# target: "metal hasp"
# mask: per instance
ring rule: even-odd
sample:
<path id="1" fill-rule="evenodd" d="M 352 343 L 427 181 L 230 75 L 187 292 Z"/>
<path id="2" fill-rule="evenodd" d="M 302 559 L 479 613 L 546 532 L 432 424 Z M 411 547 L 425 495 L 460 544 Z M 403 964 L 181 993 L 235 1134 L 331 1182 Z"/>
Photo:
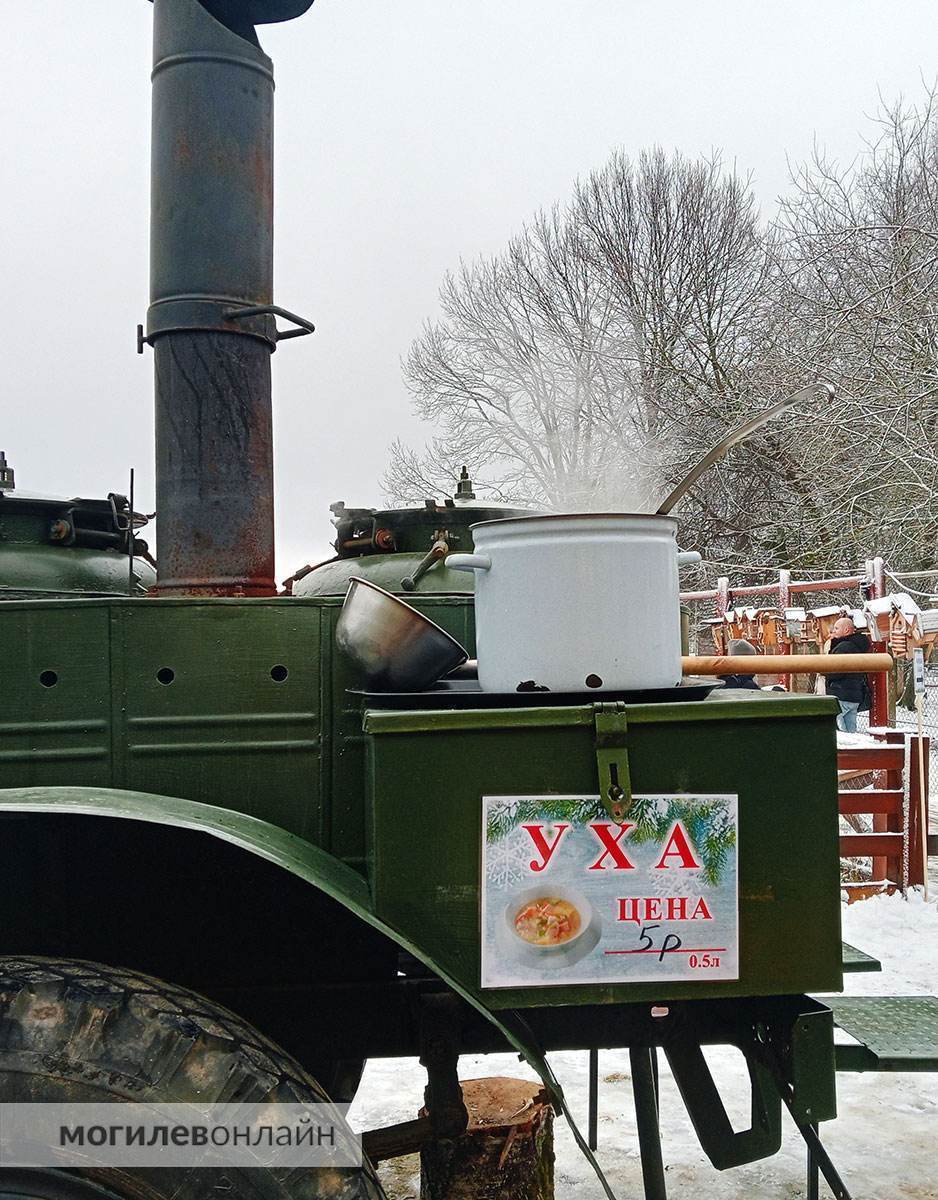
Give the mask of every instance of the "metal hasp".
<path id="1" fill-rule="evenodd" d="M 155 353 L 156 477 L 159 564 L 156 593 L 175 595 L 271 595 L 275 593 L 271 386 L 270 356 L 279 338 L 313 330 L 309 323 L 273 305 L 273 65 L 257 44 L 253 23 L 288 19 L 305 11 L 313 0 L 155 0 L 152 120 L 150 295 L 146 336 Z M 274 322 L 278 314 L 296 323 L 297 330 L 280 335 Z"/>
<path id="2" fill-rule="evenodd" d="M 597 703 L 594 707 L 595 717 L 597 770 L 599 781 L 599 793 L 602 804 L 613 821 L 620 823 L 625 821 L 632 798 L 631 783 L 627 747 L 627 718 L 624 704 L 620 701 L 609 703 Z"/>

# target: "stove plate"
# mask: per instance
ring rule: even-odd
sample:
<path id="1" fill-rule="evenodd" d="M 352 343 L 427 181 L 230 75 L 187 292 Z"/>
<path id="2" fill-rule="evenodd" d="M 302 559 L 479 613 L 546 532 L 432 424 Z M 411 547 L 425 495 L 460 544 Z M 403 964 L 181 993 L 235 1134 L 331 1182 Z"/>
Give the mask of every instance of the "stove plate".
<path id="1" fill-rule="evenodd" d="M 475 679 L 456 679 L 440 681 L 431 688 L 420 692 L 372 692 L 359 689 L 348 689 L 351 695 L 364 697 L 372 707 L 391 709 L 433 709 L 573 706 L 596 702 L 621 701 L 628 704 L 651 703 L 670 703 L 703 700 L 715 689 L 723 687 L 723 683 L 716 678 L 707 676 L 696 677 L 688 676 L 677 687 L 639 691 L 594 691 L 572 692 L 528 691 L 507 693 L 482 691 Z"/>

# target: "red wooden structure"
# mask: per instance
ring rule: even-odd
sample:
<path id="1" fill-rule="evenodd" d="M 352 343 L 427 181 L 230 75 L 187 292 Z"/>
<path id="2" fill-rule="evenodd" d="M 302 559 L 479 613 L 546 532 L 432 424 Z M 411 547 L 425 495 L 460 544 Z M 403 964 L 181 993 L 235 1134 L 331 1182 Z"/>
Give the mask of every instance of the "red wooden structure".
<path id="1" fill-rule="evenodd" d="M 910 736 L 898 730 L 885 730 L 874 735 L 880 745 L 845 748 L 838 751 L 838 771 L 842 777 L 872 776 L 873 788 L 839 790 L 839 811 L 843 816 L 872 815 L 873 832 L 844 834 L 839 838 L 842 857 L 872 859 L 871 884 L 844 885 L 848 893 L 866 894 L 872 889 L 922 885 L 926 882 L 926 864 L 928 805 L 928 772 L 924 772 L 924 797 L 921 790 L 920 755 L 928 763 L 929 739 Z M 906 741 L 908 745 L 908 773 L 906 778 Z M 904 880 L 904 864 L 907 860 L 909 872 Z"/>
<path id="2" fill-rule="evenodd" d="M 779 569 L 777 582 L 730 588 L 728 577 L 719 577 L 716 588 L 711 590 L 681 592 L 681 601 L 689 603 L 710 600 L 715 601 L 716 613 L 721 617 L 742 597 L 775 597 L 781 614 L 791 605 L 791 597 L 796 594 L 858 588 L 866 599 L 880 598 L 886 595 L 884 561 L 880 556 L 866 561 L 864 574 L 817 580 L 792 580 L 790 570 Z M 888 688 L 886 674 L 880 673 L 869 677 L 871 697 L 870 726 L 888 726 Z M 871 650 L 878 653 L 887 650 L 887 644 L 882 641 L 871 642 Z M 774 649 L 775 653 L 784 654 L 790 651 L 790 646 L 779 644 Z M 784 686 L 790 689 L 791 679 L 786 676 L 782 680 Z"/>

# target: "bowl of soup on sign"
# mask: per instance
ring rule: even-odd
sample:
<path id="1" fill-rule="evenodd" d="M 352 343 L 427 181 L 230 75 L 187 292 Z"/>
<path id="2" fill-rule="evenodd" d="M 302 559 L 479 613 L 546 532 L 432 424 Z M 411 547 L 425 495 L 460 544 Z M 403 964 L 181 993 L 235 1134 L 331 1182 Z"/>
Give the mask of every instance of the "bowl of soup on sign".
<path id="1" fill-rule="evenodd" d="M 516 940 L 536 950 L 549 951 L 565 947 L 576 941 L 588 927 L 592 918 L 591 904 L 580 894 L 564 887 L 552 888 L 546 883 L 540 887 L 528 889 L 512 898 L 505 907 L 505 918 L 510 932 Z"/>

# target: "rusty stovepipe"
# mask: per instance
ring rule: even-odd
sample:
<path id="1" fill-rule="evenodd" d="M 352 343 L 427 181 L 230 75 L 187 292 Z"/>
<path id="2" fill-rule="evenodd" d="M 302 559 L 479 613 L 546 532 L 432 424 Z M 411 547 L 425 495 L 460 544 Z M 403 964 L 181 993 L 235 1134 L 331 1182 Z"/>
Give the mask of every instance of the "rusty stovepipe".
<path id="1" fill-rule="evenodd" d="M 280 338 L 312 331 L 310 324 L 272 305 L 273 194 L 273 65 L 258 45 L 253 24 L 298 16 L 313 0 L 154 0 L 150 292 L 146 337 L 155 354 L 158 577 L 155 592 L 166 595 L 274 595 L 274 530 L 270 356 Z M 274 320 L 278 314 L 294 321 L 298 328 L 279 334 Z"/>

